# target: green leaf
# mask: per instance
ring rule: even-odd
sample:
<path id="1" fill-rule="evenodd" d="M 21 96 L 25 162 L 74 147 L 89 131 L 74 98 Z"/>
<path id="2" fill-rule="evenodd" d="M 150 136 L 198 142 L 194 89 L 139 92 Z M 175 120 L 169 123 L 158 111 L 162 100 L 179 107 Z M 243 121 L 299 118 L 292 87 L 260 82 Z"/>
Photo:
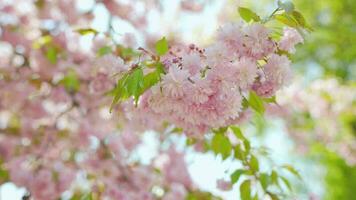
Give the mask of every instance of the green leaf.
<path id="1" fill-rule="evenodd" d="M 290 1 L 282 2 L 279 0 L 278 3 L 279 8 L 283 8 L 281 9 L 285 10 L 285 12 L 289 13 L 293 12 L 295 8 L 294 4 Z"/>
<path id="2" fill-rule="evenodd" d="M 112 52 L 112 48 L 109 46 L 104 46 L 100 48 L 97 50 L 97 55 L 100 57 L 104 55 L 108 54 Z"/>
<path id="3" fill-rule="evenodd" d="M 129 95 L 134 97 L 135 99 L 136 104 L 142 91 L 144 86 L 143 71 L 141 67 L 139 67 L 135 69 L 128 77 L 125 84 L 125 89 L 126 87 Z"/>
<path id="4" fill-rule="evenodd" d="M 50 62 L 52 64 L 56 64 L 57 62 L 57 56 L 58 52 L 56 48 L 52 46 L 49 46 L 46 50 L 46 57 Z"/>
<path id="5" fill-rule="evenodd" d="M 287 178 L 286 180 L 286 178 L 281 176 L 280 179 L 281 177 L 281 179 L 287 187 L 289 190 L 290 191 L 292 191 L 292 188 L 290 182 L 289 182 Z"/>
<path id="6" fill-rule="evenodd" d="M 300 179 L 302 179 L 299 173 L 293 166 L 289 165 L 285 165 L 281 167 L 283 167 L 283 168 L 289 171 L 289 172 L 293 174 Z"/>
<path id="7" fill-rule="evenodd" d="M 2 164 L 0 164 L 0 184 L 5 182 L 9 180 L 9 172 L 2 167 Z"/>
<path id="8" fill-rule="evenodd" d="M 300 26 L 310 31 L 314 30 L 312 28 L 312 27 L 309 26 L 306 21 L 302 14 L 299 12 L 294 10 L 292 13 L 293 18 L 295 19 Z"/>
<path id="9" fill-rule="evenodd" d="M 245 150 L 247 154 L 250 150 L 250 143 L 247 139 L 247 138 L 244 137 L 240 128 L 235 126 L 230 126 L 229 128 L 233 131 L 234 135 L 243 142 L 245 149 Z"/>
<path id="10" fill-rule="evenodd" d="M 269 98 L 263 98 L 263 101 L 267 103 L 272 103 L 277 104 L 276 97 L 277 96 L 273 96 Z"/>
<path id="11" fill-rule="evenodd" d="M 156 53 L 160 56 L 165 55 L 168 51 L 169 47 L 168 49 L 168 43 L 165 37 L 162 38 L 162 39 L 156 42 L 155 47 Z"/>
<path id="12" fill-rule="evenodd" d="M 81 35 L 85 35 L 92 34 L 97 35 L 98 33 L 98 31 L 92 28 L 86 28 L 82 29 L 78 29 L 74 31 L 77 32 Z"/>
<path id="13" fill-rule="evenodd" d="M 110 108 L 110 112 L 111 112 L 114 105 L 115 105 L 122 99 L 128 98 L 130 95 L 128 93 L 126 88 L 125 87 L 126 80 L 128 79 L 129 75 L 127 72 L 126 74 L 124 74 L 122 78 L 118 80 L 118 82 L 115 88 L 114 87 L 113 95 L 114 93 L 114 98 L 111 104 Z"/>
<path id="14" fill-rule="evenodd" d="M 262 187 L 266 192 L 268 187 L 268 185 L 269 187 L 270 179 L 269 175 L 265 173 L 261 173 L 260 176 L 260 182 Z"/>
<path id="15" fill-rule="evenodd" d="M 223 159 L 225 159 L 231 154 L 232 146 L 229 140 L 225 135 L 221 134 L 215 134 L 213 138 L 212 137 L 212 142 L 211 147 L 213 151 L 217 154 L 221 154 Z"/>
<path id="16" fill-rule="evenodd" d="M 161 74 L 165 72 L 164 71 L 163 67 L 161 63 L 157 63 L 156 69 L 152 72 L 148 73 L 144 78 L 144 85 L 143 89 L 144 91 L 148 89 L 157 83 L 161 80 Z"/>
<path id="17" fill-rule="evenodd" d="M 275 194 L 269 192 L 268 194 L 271 198 L 273 200 L 279 200 L 279 197 Z"/>
<path id="18" fill-rule="evenodd" d="M 278 175 L 276 171 L 274 169 L 271 174 L 271 179 L 272 183 L 278 185 Z"/>
<path id="19" fill-rule="evenodd" d="M 34 41 L 34 43 L 32 45 L 34 49 L 38 49 L 45 45 L 50 44 L 52 41 L 53 40 L 51 35 L 45 35 L 41 37 Z"/>
<path id="20" fill-rule="evenodd" d="M 236 137 L 241 140 L 246 140 L 246 138 L 244 137 L 240 128 L 235 126 L 230 126 L 229 128 L 231 129 Z"/>
<path id="21" fill-rule="evenodd" d="M 133 70 L 123 75 L 121 79 L 118 82 L 114 90 L 113 91 L 114 98 L 111 105 L 110 110 L 111 112 L 113 107 L 115 105 L 121 100 L 129 98 L 131 96 L 133 96 L 135 100 L 136 105 L 138 101 L 140 96 L 148 89 L 160 81 L 160 74 L 165 72 L 164 71 L 162 64 L 158 63 L 157 64 L 156 68 L 154 71 L 145 75 L 144 76 L 142 67 L 137 67 Z"/>
<path id="22" fill-rule="evenodd" d="M 255 172 L 259 171 L 259 164 L 258 159 L 254 156 L 252 154 L 250 161 L 249 165 L 250 165 L 251 170 Z"/>
<path id="23" fill-rule="evenodd" d="M 186 195 L 185 200 L 223 200 L 219 197 L 217 197 L 212 194 L 208 192 L 205 192 L 197 190 L 192 190 L 194 191 L 191 191 Z"/>
<path id="24" fill-rule="evenodd" d="M 247 109 L 249 105 L 248 100 L 244 97 L 243 96 L 242 105 L 242 110 L 246 110 Z"/>
<path id="25" fill-rule="evenodd" d="M 239 7 L 238 10 L 239 13 L 241 17 L 244 21 L 249 22 L 252 20 L 256 22 L 262 21 L 261 20 L 261 18 L 254 12 L 247 8 L 243 7 Z"/>
<path id="26" fill-rule="evenodd" d="M 246 170 L 241 169 L 237 169 L 239 170 L 235 170 L 230 176 L 231 182 L 231 184 L 235 184 L 244 173 L 246 173 Z"/>
<path id="27" fill-rule="evenodd" d="M 298 23 L 294 18 L 290 16 L 285 13 L 280 14 L 276 15 L 273 17 L 278 21 L 286 25 L 291 27 L 296 28 L 298 27 Z"/>
<path id="28" fill-rule="evenodd" d="M 236 145 L 234 148 L 234 157 L 239 160 L 245 160 L 246 156 L 247 153 L 242 149 L 241 150 L 241 145 Z"/>
<path id="29" fill-rule="evenodd" d="M 251 91 L 249 95 L 249 99 L 248 101 L 250 106 L 257 112 L 261 114 L 263 114 L 265 112 L 265 108 L 263 102 L 263 101 L 255 92 Z"/>
<path id="30" fill-rule="evenodd" d="M 117 45 L 116 47 L 116 51 L 119 56 L 126 61 L 128 60 L 132 60 L 135 57 L 137 57 L 141 55 L 140 52 L 137 51 L 131 48 L 128 48 L 121 45 Z"/>
<path id="31" fill-rule="evenodd" d="M 245 180 L 240 186 L 240 194 L 241 200 L 250 200 L 251 198 L 251 181 L 249 180 Z"/>
<path id="32" fill-rule="evenodd" d="M 79 90 L 80 86 L 80 82 L 75 71 L 72 69 L 68 71 L 66 75 L 60 82 L 60 84 L 62 84 L 68 92 L 77 92 Z"/>

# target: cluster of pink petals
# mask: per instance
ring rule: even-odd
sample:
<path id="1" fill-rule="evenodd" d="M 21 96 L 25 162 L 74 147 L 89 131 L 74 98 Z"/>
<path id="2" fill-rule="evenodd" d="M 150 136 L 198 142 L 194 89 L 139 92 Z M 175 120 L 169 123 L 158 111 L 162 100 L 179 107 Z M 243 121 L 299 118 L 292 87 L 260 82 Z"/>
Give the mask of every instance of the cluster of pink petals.
<path id="1" fill-rule="evenodd" d="M 270 30 L 258 23 L 247 25 L 241 23 L 229 24 L 221 28 L 218 32 L 216 42 L 203 49 L 193 46 L 176 45 L 172 47 L 167 55 L 161 58 L 165 66 L 166 74 L 162 76 L 162 81 L 144 93 L 136 107 L 131 100 L 122 103 L 116 107 L 113 115 L 108 112 L 112 98 L 108 93 L 114 86 L 121 73 L 126 72 L 131 64 L 113 54 L 108 54 L 99 58 L 98 51 L 101 47 L 114 46 L 98 36 L 93 39 L 92 49 L 83 50 L 80 42 L 81 36 L 72 29 L 76 27 L 88 27 L 93 16 L 93 9 L 84 14 L 77 11 L 75 1 L 65 0 L 41 1 L 14 0 L 11 4 L 0 5 L 1 44 L 0 48 L 9 47 L 7 53 L 0 53 L 0 167 L 10 172 L 9 180 L 22 187 L 26 187 L 35 200 L 52 200 L 59 198 L 64 191 L 83 192 L 81 187 L 83 183 L 88 184 L 88 190 L 96 194 L 101 194 L 100 199 L 147 200 L 161 198 L 165 200 L 183 200 L 188 192 L 195 189 L 185 164 L 184 155 L 173 148 L 161 151 L 153 161 L 145 165 L 133 159 L 135 151 L 141 143 L 141 133 L 151 129 L 163 133 L 167 123 L 184 129 L 187 134 L 201 135 L 211 128 L 215 128 L 243 121 L 249 116 L 249 110 L 243 110 L 242 105 L 243 98 L 252 90 L 261 96 L 270 97 L 290 80 L 289 59 L 277 54 L 279 48 L 290 48 L 299 41 L 294 32 L 285 35 L 280 42 L 271 39 Z M 147 13 L 156 1 L 145 1 L 142 13 L 138 14 L 136 3 L 143 3 L 139 1 L 125 1 L 132 4 L 113 0 L 102 0 L 94 3 L 104 5 L 111 14 L 129 22 L 142 32 L 148 42 L 150 38 L 145 33 Z M 186 2 L 182 7 L 187 10 L 197 10 L 197 5 Z M 50 47 L 45 43 L 33 48 L 50 35 Z M 155 194 L 152 188 L 160 188 L 164 193 Z M 56 50 L 55 61 L 48 50 Z M 132 38 L 127 37 L 129 42 L 133 43 Z M 227 188 L 221 183 L 221 188 Z"/>
<path id="2" fill-rule="evenodd" d="M 128 103 L 120 109 L 120 114 L 109 114 L 109 108 L 113 97 L 106 95 L 114 86 L 120 73 L 128 69 L 123 60 L 112 54 L 98 57 L 97 53 L 100 48 L 111 45 L 105 38 L 95 37 L 92 43 L 93 49 L 83 50 L 80 42 L 81 36 L 73 31 L 74 27 L 90 24 L 91 14 L 77 12 L 75 1 L 65 0 L 44 1 L 43 5 L 35 6 L 34 1 L 15 0 L 10 4 L 0 4 L 0 41 L 0 169 L 9 171 L 9 181 L 27 189 L 32 199 L 41 200 L 58 200 L 64 192 L 80 193 L 84 194 L 88 191 L 101 195 L 99 199 L 146 200 L 157 199 L 157 195 L 152 192 L 152 188 L 157 187 L 164 191 L 159 197 L 165 199 L 184 199 L 188 191 L 192 190 L 194 186 L 190 179 L 182 153 L 175 152 L 173 148 L 168 151 L 162 151 L 156 156 L 165 155 L 168 161 L 160 174 L 153 162 L 143 164 L 134 159 L 135 151 L 141 143 L 141 135 L 152 123 L 148 121 L 139 129 L 134 118 L 144 120 L 147 116 L 135 115 L 134 105 Z M 46 56 L 46 47 L 33 48 L 47 33 L 51 38 L 50 44 L 59 50 L 54 64 Z M 55 24 L 55 27 L 43 27 L 44 21 Z M 115 6 L 116 1 L 103 1 L 104 4 L 112 2 L 109 6 Z M 69 78 L 67 85 L 62 82 L 65 77 Z M 173 169 L 180 176 L 170 173 Z"/>
<path id="3" fill-rule="evenodd" d="M 294 53 L 295 51 L 295 45 L 299 43 L 303 43 L 304 41 L 303 37 L 300 34 L 296 29 L 286 27 L 288 28 L 284 28 L 283 37 L 279 43 L 279 46 L 281 50 L 287 51 L 290 53 Z"/>
<path id="4" fill-rule="evenodd" d="M 250 91 L 256 92 L 261 97 L 271 97 L 278 90 L 289 83 L 291 79 L 290 61 L 286 55 L 278 55 L 279 43 L 271 38 L 269 29 L 258 23 L 247 24 L 239 23 L 231 23 L 220 28 L 215 42 L 206 48 L 202 49 L 194 45 L 185 46 L 181 45 L 172 46 L 168 54 L 162 58 L 166 73 L 162 76 L 162 80 L 143 95 L 137 109 L 150 116 L 154 116 L 156 123 L 167 122 L 181 128 L 189 135 L 201 136 L 210 129 L 231 125 L 233 121 L 238 121 L 243 114 L 242 104 L 243 98 L 247 98 Z M 286 34 L 280 41 L 288 40 L 290 35 Z"/>

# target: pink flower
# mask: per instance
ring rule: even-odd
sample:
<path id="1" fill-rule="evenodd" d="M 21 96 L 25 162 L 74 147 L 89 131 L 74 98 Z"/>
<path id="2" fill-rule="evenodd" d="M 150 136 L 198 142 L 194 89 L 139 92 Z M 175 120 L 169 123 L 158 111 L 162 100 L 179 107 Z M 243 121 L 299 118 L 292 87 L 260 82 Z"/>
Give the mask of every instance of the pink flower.
<path id="1" fill-rule="evenodd" d="M 266 81 L 262 82 L 258 81 L 253 84 L 252 88 L 256 93 L 258 96 L 265 97 L 270 97 L 274 95 L 277 89 L 275 84 L 274 83 L 270 81 Z"/>
<path id="2" fill-rule="evenodd" d="M 106 54 L 98 59 L 95 63 L 96 68 L 96 72 L 100 72 L 106 74 L 110 76 L 113 76 L 127 70 L 128 69 L 127 65 L 124 65 L 124 61 L 119 57 L 112 54 Z"/>
<path id="3" fill-rule="evenodd" d="M 169 68 L 169 72 L 165 75 L 162 78 L 162 84 L 163 94 L 169 96 L 169 97 L 178 98 L 182 97 L 186 94 L 185 93 L 184 89 L 187 84 L 189 84 L 188 80 L 189 74 L 188 70 L 183 70 L 179 69 L 174 64 L 173 66 Z"/>
<path id="4" fill-rule="evenodd" d="M 279 43 L 279 48 L 283 50 L 287 51 L 290 53 L 294 53 L 295 51 L 295 45 L 299 43 L 303 43 L 304 41 L 303 37 L 300 34 L 296 29 L 287 27 L 284 29 L 283 35 Z"/>
<path id="5" fill-rule="evenodd" d="M 220 180 L 217 180 L 217 188 L 224 191 L 228 191 L 232 189 L 232 185 L 231 182 L 226 181 L 222 179 L 218 179 Z"/>
<path id="6" fill-rule="evenodd" d="M 184 185 L 179 184 L 175 183 L 173 183 L 170 187 L 170 189 L 168 193 L 163 197 L 163 200 L 185 200 L 186 198 L 187 191 Z"/>
<path id="7" fill-rule="evenodd" d="M 243 45 L 242 55 L 246 55 L 252 58 L 256 59 L 260 59 L 270 54 L 275 50 L 275 46 L 274 42 L 270 39 L 270 30 L 268 29 L 264 26 L 262 24 L 254 23 L 254 24 L 244 27 L 243 32 L 244 32 Z"/>
<path id="8" fill-rule="evenodd" d="M 113 85 L 114 85 L 112 80 L 109 79 L 108 75 L 101 73 L 99 73 L 99 74 L 95 76 L 95 78 L 91 80 L 89 87 L 90 92 L 93 94 L 103 94 L 111 89 L 112 89 Z"/>
<path id="9" fill-rule="evenodd" d="M 242 29 L 243 25 L 240 21 L 239 23 L 228 23 L 222 27 L 218 30 L 217 39 L 220 41 L 222 41 L 227 45 L 236 49 L 236 48 L 241 46 L 242 42 L 243 34 Z"/>
<path id="10" fill-rule="evenodd" d="M 182 65 L 185 67 L 183 68 L 189 71 L 191 75 L 196 75 L 194 74 L 199 73 L 202 67 L 202 65 L 200 55 L 196 54 L 198 53 L 194 53 L 192 54 L 188 54 L 183 56 L 182 59 Z"/>
<path id="11" fill-rule="evenodd" d="M 192 182 L 184 160 L 184 154 L 178 152 L 173 148 L 175 147 L 171 147 L 168 151 L 167 153 L 168 157 L 168 160 L 164 163 L 162 171 L 167 182 L 171 184 L 176 183 L 181 184 L 188 188 L 192 187 Z"/>
<path id="12" fill-rule="evenodd" d="M 257 76 L 257 67 L 256 63 L 251 60 L 246 58 L 242 58 L 242 59 L 234 63 L 233 64 L 237 71 L 236 77 L 237 81 L 239 87 L 243 90 L 249 89 L 249 88 L 255 80 L 255 79 Z"/>
<path id="13" fill-rule="evenodd" d="M 31 193 L 31 194 L 35 199 L 42 200 L 46 200 L 51 199 L 55 200 L 58 196 L 58 194 L 56 190 L 55 185 L 53 178 L 53 173 L 50 171 L 46 169 L 42 169 L 35 175 L 33 181 L 32 179 L 30 187 Z"/>
<path id="14" fill-rule="evenodd" d="M 290 60 L 284 55 L 281 56 L 276 54 L 272 54 L 269 58 L 266 65 L 265 64 L 263 68 L 266 78 L 266 80 L 270 81 L 274 84 L 275 84 L 278 89 L 286 85 L 291 82 L 292 78 L 292 72 L 290 66 Z"/>

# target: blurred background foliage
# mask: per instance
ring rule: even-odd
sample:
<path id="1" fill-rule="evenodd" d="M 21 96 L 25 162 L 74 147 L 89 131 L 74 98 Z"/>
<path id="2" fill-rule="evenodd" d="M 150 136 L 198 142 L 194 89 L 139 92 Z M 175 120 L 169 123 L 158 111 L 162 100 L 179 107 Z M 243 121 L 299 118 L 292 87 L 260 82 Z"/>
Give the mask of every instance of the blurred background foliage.
<path id="1" fill-rule="evenodd" d="M 325 193 L 323 199 L 326 200 L 351 200 L 355 198 L 356 178 L 356 166 L 351 166 L 347 164 L 343 158 L 339 157 L 339 155 L 329 150 L 324 146 L 320 144 L 315 144 L 311 157 L 319 160 L 321 164 L 325 166 L 325 175 L 324 179 L 325 187 Z"/>
<path id="2" fill-rule="evenodd" d="M 356 5 L 354 0 L 292 0 L 297 10 L 301 12 L 308 22 L 314 29 L 312 33 L 307 35 L 305 44 L 300 46 L 294 58 L 295 65 L 304 75 L 306 72 L 309 76 L 317 74 L 317 78 L 325 76 L 336 76 L 344 81 L 356 81 Z M 277 4 L 275 0 L 255 0 L 249 1 L 245 0 L 241 0 L 239 4 L 253 8 L 256 12 L 264 16 L 268 15 L 271 11 L 275 9 Z M 238 15 L 232 15 L 234 18 Z M 229 0 L 233 3 L 235 1 Z"/>
<path id="3" fill-rule="evenodd" d="M 304 0 L 294 0 L 295 5 L 299 9 L 312 25 L 314 29 L 313 33 L 309 35 L 306 43 L 301 47 L 296 56 L 295 59 L 298 63 L 298 67 L 304 70 L 308 70 L 311 66 L 321 69 L 321 74 L 328 76 L 336 76 L 344 81 L 351 80 L 355 81 L 356 73 L 356 6 L 354 0 L 320 0 L 316 1 Z"/>
<path id="4" fill-rule="evenodd" d="M 315 70 L 319 71 L 318 77 L 335 77 L 347 84 L 351 84 L 356 89 L 355 85 L 356 75 L 356 5 L 354 0 L 318 0 L 314 1 L 306 0 L 294 0 L 294 3 L 315 30 L 307 36 L 307 40 L 304 45 L 300 46 L 295 57 L 296 65 L 300 71 L 310 76 Z M 356 177 L 356 166 L 350 166 L 341 158 L 336 153 L 329 151 L 327 147 L 315 144 L 319 148 L 313 148 L 311 155 L 318 155 L 321 157 L 320 161 L 326 168 L 324 183 L 325 183 L 325 193 L 323 199 L 328 200 L 355 199 Z M 356 123 L 354 120 L 352 124 L 348 123 L 347 126 L 351 127 L 354 136 L 356 136 Z"/>
<path id="5" fill-rule="evenodd" d="M 317 79 L 333 78 L 338 80 L 343 85 L 347 85 L 353 87 L 352 91 L 356 93 L 356 4 L 355 0 L 293 0 L 296 9 L 302 13 L 314 30 L 312 32 L 305 35 L 305 44 L 299 46 L 296 54 L 292 57 L 295 68 L 302 80 L 307 85 Z M 326 200 L 348 200 L 355 199 L 356 179 L 356 167 L 349 164 L 341 157 L 326 145 L 315 139 L 307 154 L 307 158 L 320 164 L 324 171 L 320 181 L 323 185 L 323 194 L 320 198 Z M 256 0 L 248 1 L 240 1 L 241 5 L 250 7 L 263 16 L 267 16 L 272 10 L 276 8 L 276 1 L 272 0 Z M 337 134 L 344 134 L 353 135 L 352 140 L 356 140 L 356 114 L 352 112 L 356 107 L 354 99 L 348 118 L 339 118 L 337 123 L 343 126 L 344 130 L 349 130 Z M 300 189 L 295 193 L 312 193 L 312 189 L 305 187 Z M 303 119 L 306 125 L 315 123 L 315 119 L 310 118 Z M 269 123 L 260 124 L 260 129 L 266 129 Z M 231 14 L 231 18 L 239 17 Z M 309 181 L 307 176 L 304 181 Z M 308 199 L 314 199 L 310 195 Z M 315 133 L 310 130 L 310 134 Z"/>

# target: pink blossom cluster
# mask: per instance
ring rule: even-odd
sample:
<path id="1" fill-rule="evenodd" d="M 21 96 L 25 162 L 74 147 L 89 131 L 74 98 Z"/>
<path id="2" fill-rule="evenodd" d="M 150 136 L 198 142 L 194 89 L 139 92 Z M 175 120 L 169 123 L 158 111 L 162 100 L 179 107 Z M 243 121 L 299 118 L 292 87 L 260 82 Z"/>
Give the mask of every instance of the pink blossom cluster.
<path id="1" fill-rule="evenodd" d="M 9 181 L 26 188 L 32 197 L 37 200 L 58 200 L 63 193 L 70 192 L 73 196 L 84 194 L 88 191 L 98 199 L 108 199 L 139 200 L 144 199 L 183 200 L 188 193 L 196 189 L 190 178 L 183 154 L 170 145 L 169 149 L 161 147 L 166 139 L 161 135 L 160 151 L 148 164 L 142 164 L 139 160 L 135 160 L 135 151 L 141 143 L 142 133 L 147 130 L 166 131 L 167 124 L 183 128 L 186 133 L 201 136 L 211 128 L 216 128 L 239 122 L 248 116 L 248 110 L 244 110 L 242 106 L 243 100 L 251 90 L 263 97 L 270 97 L 290 80 L 290 62 L 285 55 L 279 55 L 279 50 L 292 52 L 295 44 L 301 42 L 297 32 L 288 29 L 280 41 L 272 39 L 270 30 L 258 23 L 248 24 L 228 24 L 219 30 L 215 43 L 203 49 L 193 45 L 175 45 L 171 47 L 169 54 L 161 58 L 167 73 L 161 76 L 162 80 L 142 95 L 137 106 L 130 99 L 115 107 L 115 112 L 110 114 L 109 109 L 112 99 L 110 93 L 121 73 L 127 72 L 133 62 L 131 58 L 119 58 L 120 46 L 111 43 L 112 21 L 109 22 L 109 33 L 94 34 L 90 49 L 84 49 L 80 42 L 83 37 L 76 31 L 77 27 L 87 27 L 93 19 L 93 8 L 83 14 L 76 9 L 76 1 L 64 0 L 42 1 L 14 0 L 0 5 L 0 169 L 9 172 Z M 155 1 L 125 1 L 132 4 L 114 0 L 95 1 L 93 7 L 103 5 L 114 16 L 133 24 L 142 33 L 146 44 L 150 45 L 150 35 L 146 33 L 146 17 L 153 5 L 157 5 Z M 183 0 L 182 8 L 189 11 L 200 10 L 199 5 Z M 126 37 L 125 43 L 134 43 L 131 37 Z M 102 55 L 98 55 L 103 49 L 109 51 Z M 143 8 L 139 15 L 137 8 Z"/>
<path id="2" fill-rule="evenodd" d="M 253 91 L 261 97 L 271 97 L 280 89 L 291 81 L 290 61 L 286 55 L 279 55 L 280 46 L 289 43 L 287 50 L 291 50 L 300 41 L 296 41 L 294 37 L 300 37 L 299 33 L 286 29 L 280 42 L 272 39 L 270 30 L 260 23 L 245 24 L 241 23 L 232 23 L 224 26 L 219 29 L 214 43 L 204 48 L 200 48 L 192 44 L 188 46 L 180 45 L 172 46 L 168 54 L 162 58 L 166 73 L 162 75 L 162 79 L 159 83 L 143 94 L 138 107 L 139 113 L 144 113 L 157 123 L 168 122 L 183 129 L 188 135 L 194 135 L 198 137 L 212 128 L 224 127 L 238 122 L 245 116 L 242 103 L 244 98 L 248 98 L 249 91 Z"/>
<path id="3" fill-rule="evenodd" d="M 160 151 L 152 161 L 146 164 L 134 159 L 135 151 L 141 143 L 141 131 L 134 129 L 135 125 L 130 119 L 132 114 L 126 113 L 118 115 L 108 113 L 112 98 L 105 94 L 114 87 L 116 80 L 114 74 L 128 69 L 124 62 L 112 53 L 98 58 L 97 52 L 103 47 L 108 47 L 114 52 L 114 47 L 110 42 L 109 38 L 102 35 L 95 37 L 91 43 L 92 49 L 85 50 L 80 43 L 81 35 L 74 31 L 75 27 L 90 24 L 92 13 L 81 13 L 76 10 L 76 1 L 61 0 L 49 1 L 35 1 L 15 0 L 10 3 L 0 3 L 0 144 L 0 170 L 5 170 L 10 176 L 5 180 L 0 176 L 0 182 L 9 181 L 27 189 L 32 199 L 41 200 L 59 200 L 63 193 L 69 192 L 74 195 L 83 195 L 88 191 L 98 199 L 121 199 L 126 200 L 158 199 L 184 199 L 187 193 L 195 189 L 187 170 L 183 154 L 173 148 Z M 164 165 L 156 165 L 154 161 L 163 155 L 167 158 Z M 153 188 L 158 188 L 164 192 L 155 193 Z M 131 109 L 131 105 L 121 110 Z"/>

